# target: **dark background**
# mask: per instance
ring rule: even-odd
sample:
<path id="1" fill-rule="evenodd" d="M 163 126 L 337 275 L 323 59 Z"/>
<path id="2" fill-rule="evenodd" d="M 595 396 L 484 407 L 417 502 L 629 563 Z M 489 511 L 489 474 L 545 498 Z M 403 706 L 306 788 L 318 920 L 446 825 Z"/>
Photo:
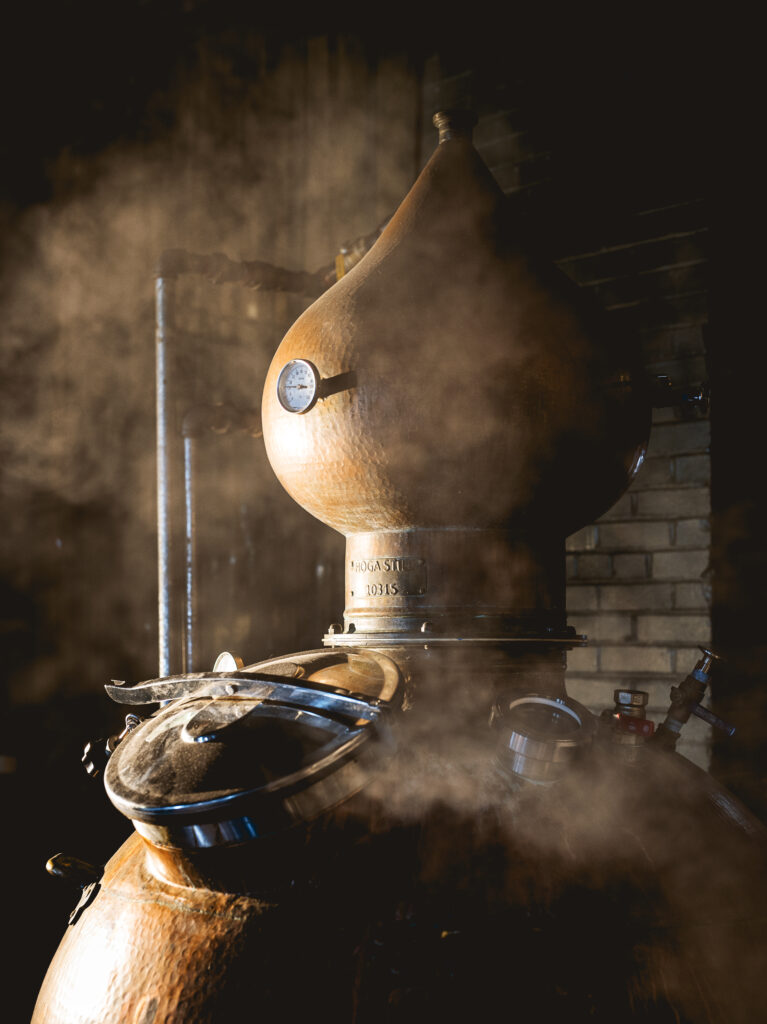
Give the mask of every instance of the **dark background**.
<path id="1" fill-rule="evenodd" d="M 163 195 L 170 175 L 196 173 L 206 182 L 206 229 L 189 223 L 188 240 L 210 250 L 226 247 L 210 226 L 220 214 L 223 235 L 242 238 L 240 257 L 284 262 L 291 253 L 310 270 L 319 266 L 321 245 L 269 243 L 241 226 L 244 167 L 255 183 L 268 179 L 270 157 L 287 153 L 284 136 L 309 131 L 286 87 L 320 38 L 330 53 L 354 52 L 353 71 L 375 77 L 383 61 L 396 60 L 418 90 L 426 61 L 438 56 L 443 83 L 439 104 L 470 103 L 482 114 L 520 104 L 557 155 L 559 170 L 545 212 L 533 213 L 541 242 L 554 250 L 565 236 L 595 234 L 620 211 L 626 194 L 696 194 L 707 199 L 713 231 L 707 347 L 712 396 L 713 603 L 714 643 L 729 660 L 714 693 L 717 711 L 747 723 L 729 745 L 716 746 L 713 770 L 764 817 L 767 719 L 762 675 L 767 653 L 765 640 L 764 347 L 760 310 L 764 280 L 758 255 L 762 206 L 758 160 L 761 85 L 754 24 L 701 22 L 699 13 L 624 6 L 563 22 L 560 11 L 492 15 L 476 5 L 439 17 L 386 7 L 370 12 L 292 8 L 279 14 L 232 1 L 26 4 L 4 14 L 1 50 L 3 125 L 0 140 L 0 229 L 2 236 L 3 384 L 2 480 L 0 752 L 3 756 L 3 867 L 8 915 L 5 993 L 8 1020 L 28 1020 L 37 987 L 78 895 L 45 875 L 44 860 L 60 848 L 101 864 L 129 829 L 78 763 L 83 741 L 119 729 L 121 715 L 101 693 L 106 678 L 146 678 L 156 673 L 155 588 L 151 495 L 153 382 L 151 266 L 144 267 L 146 292 L 135 314 L 142 336 L 101 310 L 91 345 L 71 352 L 72 395 L 67 396 L 62 370 L 49 371 L 60 339 L 56 317 L 19 317 L 19 289 L 41 301 L 58 287 L 44 254 L 51 223 L 67 238 L 58 211 L 79 210 L 120 167 L 141 166 Z M 31 445 L 57 428 L 56 405 L 79 401 L 82 378 L 98 377 L 102 357 L 113 366 L 82 406 L 78 439 L 57 461 L 30 459 L 28 471 L 18 472 L 20 439 L 34 416 Z M 290 645 L 313 647 L 341 599 L 336 593 L 315 598 L 310 617 L 289 627 Z M 272 142 L 226 161 L 220 153 L 253 113 L 273 127 Z M 328 263 L 342 241 L 375 226 L 382 215 L 360 203 L 325 240 Z M 422 116 L 409 123 L 414 173 L 421 162 Z M 127 275 L 118 250 L 109 249 L 107 275 Z M 104 255 L 95 244 L 91 255 L 104 276 Z M 330 149 L 339 141 L 330 122 L 324 129 Z M 205 165 L 196 137 L 207 139 Z M 354 190 L 353 164 L 346 189 Z"/>

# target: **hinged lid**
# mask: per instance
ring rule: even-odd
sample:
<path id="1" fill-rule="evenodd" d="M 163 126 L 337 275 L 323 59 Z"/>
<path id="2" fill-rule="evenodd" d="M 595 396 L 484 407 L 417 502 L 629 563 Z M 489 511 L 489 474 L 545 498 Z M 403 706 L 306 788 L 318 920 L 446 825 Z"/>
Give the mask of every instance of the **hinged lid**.
<path id="1" fill-rule="evenodd" d="M 390 703 L 379 698 L 316 682 L 290 680 L 277 674 L 239 673 L 198 675 L 191 692 L 177 698 L 129 733 L 116 749 L 107 766 L 104 782 L 111 801 L 148 838 L 163 845 L 198 847 L 255 838 L 312 818 L 352 795 L 367 781 L 368 763 L 362 754 L 382 732 L 382 718 Z M 152 693 L 165 681 L 154 681 Z"/>

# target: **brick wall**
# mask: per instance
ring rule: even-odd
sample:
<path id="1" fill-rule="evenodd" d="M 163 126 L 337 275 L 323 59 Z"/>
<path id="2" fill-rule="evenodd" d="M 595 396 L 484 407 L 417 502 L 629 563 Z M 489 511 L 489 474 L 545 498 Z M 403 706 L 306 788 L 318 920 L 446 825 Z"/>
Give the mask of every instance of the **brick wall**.
<path id="1" fill-rule="evenodd" d="M 681 152 L 650 174 L 646 164 L 621 157 L 631 150 L 632 125 L 609 120 L 602 126 L 586 104 L 579 110 L 580 136 L 559 111 L 569 105 L 554 68 L 548 80 L 523 67 L 512 76 L 483 73 L 433 57 L 425 66 L 422 150 L 426 159 L 435 145 L 430 115 L 442 106 L 471 106 L 480 113 L 474 142 L 500 185 L 516 205 L 544 249 L 573 280 L 597 296 L 617 332 L 635 331 L 648 373 L 669 376 L 676 385 L 706 380 L 706 260 L 707 218 L 699 176 L 683 173 Z M 659 721 L 668 706 L 670 685 L 694 667 L 698 645 L 710 642 L 710 495 L 709 420 L 697 414 L 669 408 L 655 410 L 650 444 L 645 463 L 627 493 L 595 523 L 580 530 L 566 541 L 569 623 L 589 636 L 590 646 L 569 653 L 568 692 L 596 712 L 612 704 L 612 690 L 620 684 L 649 691 L 649 716 Z M 694 718 L 685 728 L 679 750 L 706 768 L 710 758 L 710 728 Z"/>
<path id="2" fill-rule="evenodd" d="M 649 715 L 658 719 L 668 706 L 669 686 L 695 664 L 698 645 L 711 641 L 710 590 L 706 575 L 710 554 L 709 421 L 679 422 L 672 410 L 656 410 L 647 460 L 627 493 L 599 520 L 567 539 L 568 610 L 570 624 L 590 637 L 590 647 L 570 652 L 568 690 L 594 710 L 610 705 L 613 686 L 625 685 L 646 690 L 650 693 Z M 684 729 L 681 750 L 702 765 L 707 763 L 710 728 L 695 718 Z"/>

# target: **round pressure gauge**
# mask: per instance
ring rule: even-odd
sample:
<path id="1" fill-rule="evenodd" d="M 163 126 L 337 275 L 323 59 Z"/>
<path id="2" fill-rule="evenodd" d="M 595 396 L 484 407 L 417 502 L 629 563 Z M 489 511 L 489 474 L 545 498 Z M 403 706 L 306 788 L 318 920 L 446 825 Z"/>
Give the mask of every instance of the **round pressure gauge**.
<path id="1" fill-rule="evenodd" d="M 319 397 L 320 383 L 321 379 L 318 370 L 310 361 L 302 359 L 295 359 L 288 362 L 280 372 L 277 384 L 277 393 L 279 402 L 286 411 L 299 414 L 308 412 L 315 404 Z"/>

